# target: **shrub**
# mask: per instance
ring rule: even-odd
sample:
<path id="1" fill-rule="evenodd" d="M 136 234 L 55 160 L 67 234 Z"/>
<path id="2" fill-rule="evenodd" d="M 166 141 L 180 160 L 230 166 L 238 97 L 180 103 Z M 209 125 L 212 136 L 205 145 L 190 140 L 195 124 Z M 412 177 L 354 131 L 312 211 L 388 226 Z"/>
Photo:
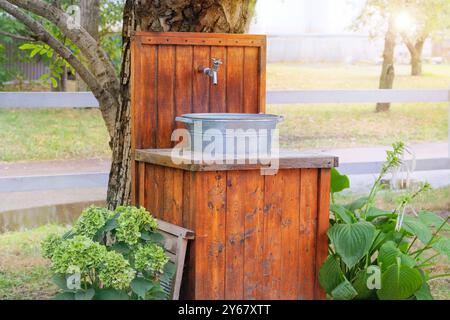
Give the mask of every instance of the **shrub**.
<path id="1" fill-rule="evenodd" d="M 156 220 L 144 208 L 128 207 L 119 207 L 114 211 L 92 206 L 85 209 L 70 231 L 62 236 L 56 235 L 50 235 L 42 243 L 42 255 L 51 260 L 51 270 L 54 274 L 53 280 L 63 291 L 54 298 L 59 299 L 168 299 L 160 285 L 161 278 L 169 282 L 172 278 L 174 272 L 173 266 L 167 263 L 169 260 L 160 244 L 162 237 L 156 230 L 157 226 Z"/>
<path id="2" fill-rule="evenodd" d="M 330 219 L 330 228 L 328 232 L 329 244 L 329 256 L 319 271 L 319 282 L 331 298 L 348 300 L 353 299 L 414 299 L 423 300 L 432 298 L 428 282 L 433 279 L 449 276 L 447 274 L 431 274 L 437 258 L 450 255 L 450 239 L 443 234 L 449 230 L 448 217 L 444 219 L 434 213 L 421 211 L 416 214 L 408 214 L 407 208 L 412 199 L 431 188 L 428 184 L 424 184 L 418 189 L 403 197 L 396 207 L 388 211 L 374 207 L 376 196 L 381 187 L 381 180 L 389 172 L 400 165 L 405 146 L 401 143 L 395 143 L 392 151 L 387 151 L 387 160 L 367 197 L 363 197 L 349 204 L 338 204 L 334 199 L 334 194 L 349 188 L 349 177 L 340 174 L 336 169 L 332 169 Z"/>

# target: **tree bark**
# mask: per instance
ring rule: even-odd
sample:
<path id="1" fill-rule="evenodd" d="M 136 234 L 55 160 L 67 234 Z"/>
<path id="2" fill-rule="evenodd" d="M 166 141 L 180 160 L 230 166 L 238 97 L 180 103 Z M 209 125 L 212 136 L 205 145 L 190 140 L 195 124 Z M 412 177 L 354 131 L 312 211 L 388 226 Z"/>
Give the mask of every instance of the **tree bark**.
<path id="1" fill-rule="evenodd" d="M 113 208 L 119 205 L 131 203 L 131 163 L 132 159 L 131 150 L 130 104 L 130 62 L 131 58 L 130 49 L 131 35 L 136 31 L 146 31 L 161 32 L 165 31 L 182 32 L 242 33 L 247 31 L 253 13 L 256 0 L 167 0 L 163 1 L 151 0 L 127 0 L 125 4 L 123 26 L 123 46 L 122 67 L 120 77 L 120 106 L 117 113 L 114 137 L 112 143 L 112 163 L 109 180 L 107 199 L 108 207 Z"/>
<path id="2" fill-rule="evenodd" d="M 422 74 L 422 55 L 423 51 L 424 41 L 423 39 L 418 39 L 414 46 L 414 50 L 410 51 L 411 57 L 411 75 L 414 76 L 421 76 Z"/>
<path id="3" fill-rule="evenodd" d="M 100 0 L 80 0 L 80 5 L 81 25 L 98 43 L 99 39 L 99 31 L 100 9 Z M 88 91 L 88 87 L 86 83 L 79 77 L 77 77 L 77 91 Z"/>
<path id="4" fill-rule="evenodd" d="M 389 24 L 385 39 L 383 57 L 383 61 L 382 70 L 379 83 L 379 89 L 392 89 L 395 76 L 394 59 L 394 54 L 396 43 L 396 36 L 394 30 L 394 22 L 392 18 L 389 20 Z M 390 107 L 390 103 L 377 103 L 376 108 L 376 112 L 383 112 L 388 111 Z"/>

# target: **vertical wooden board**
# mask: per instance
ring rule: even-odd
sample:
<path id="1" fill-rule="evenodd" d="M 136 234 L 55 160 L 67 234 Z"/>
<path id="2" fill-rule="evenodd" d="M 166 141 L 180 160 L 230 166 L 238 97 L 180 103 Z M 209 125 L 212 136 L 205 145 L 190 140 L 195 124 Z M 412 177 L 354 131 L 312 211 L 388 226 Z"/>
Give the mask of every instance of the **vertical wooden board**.
<path id="1" fill-rule="evenodd" d="M 279 299 L 280 295 L 281 283 L 281 227 L 282 209 L 283 190 L 279 187 L 284 185 L 285 175 L 282 169 L 276 175 L 270 176 L 265 176 L 264 203 L 264 249 L 262 262 L 263 268 L 263 299 L 270 299 L 274 300 Z"/>
<path id="2" fill-rule="evenodd" d="M 214 112 L 221 113 L 226 112 L 226 85 L 227 87 L 226 70 L 227 61 L 226 48 L 224 47 L 220 47 L 213 46 L 211 49 L 211 58 L 221 59 L 223 63 L 218 70 L 218 84 L 214 85 L 210 80 L 210 105 L 209 112 Z"/>
<path id="3" fill-rule="evenodd" d="M 258 75 L 259 53 L 259 49 L 254 47 L 246 47 L 244 50 L 244 68 L 243 75 L 244 79 L 243 100 L 243 113 L 259 113 L 258 98 Z"/>
<path id="4" fill-rule="evenodd" d="M 154 193 L 154 216 L 160 219 L 164 220 L 164 192 L 165 168 L 161 166 L 156 165 L 154 169 L 154 183 L 153 188 L 149 191 Z"/>
<path id="5" fill-rule="evenodd" d="M 234 113 L 238 113 L 243 112 L 243 83 L 244 79 L 243 75 L 244 57 L 244 48 L 240 47 L 227 47 L 227 63 L 226 67 L 227 77 L 227 112 Z"/>
<path id="6" fill-rule="evenodd" d="M 243 195 L 242 208 L 244 215 L 245 234 L 244 253 L 244 286 L 243 299 L 250 300 L 262 299 L 262 271 L 263 243 L 263 218 L 264 196 L 264 176 L 260 175 L 259 169 L 251 171 L 241 171 L 242 177 L 239 187 Z"/>
<path id="7" fill-rule="evenodd" d="M 155 189 L 156 191 L 155 168 L 157 166 L 150 164 L 146 164 L 145 173 L 145 185 L 141 186 L 142 189 L 144 189 L 145 197 L 144 206 L 152 215 L 156 217 L 155 211 L 156 212 L 157 210 L 155 201 L 156 197 L 156 194 Z"/>
<path id="8" fill-rule="evenodd" d="M 139 188 L 139 192 L 138 203 L 139 207 L 144 207 L 145 209 L 145 187 L 144 189 L 145 184 L 146 164 L 143 162 L 138 162 L 139 170 L 139 186 L 142 186 Z"/>
<path id="9" fill-rule="evenodd" d="M 164 188 L 163 195 L 164 195 L 163 202 L 163 211 L 161 219 L 169 223 L 173 223 L 173 205 L 174 197 L 173 193 L 174 189 L 174 169 L 167 167 L 163 167 L 164 173 L 163 190 Z"/>
<path id="10" fill-rule="evenodd" d="M 192 109 L 192 94 L 193 72 L 193 46 L 176 46 L 176 72 L 175 95 L 175 115 L 179 116 L 183 114 L 190 113 Z M 180 123 L 176 123 L 176 128 L 183 128 L 184 126 Z"/>
<path id="11" fill-rule="evenodd" d="M 325 261 L 328 255 L 328 238 L 327 233 L 329 225 L 329 215 L 330 195 L 331 169 L 320 169 L 319 176 L 318 205 L 317 230 L 316 253 L 316 260 L 315 295 L 315 299 L 326 299 L 326 294 L 324 290 L 320 285 L 318 278 L 320 268 Z"/>
<path id="12" fill-rule="evenodd" d="M 317 203 L 318 181 L 318 169 L 301 169 L 300 198 L 300 226 L 299 230 L 300 234 L 299 241 L 299 288 L 299 299 L 304 299 L 309 300 L 314 299 L 315 273 L 315 257 L 316 235 Z"/>
<path id="13" fill-rule="evenodd" d="M 185 171 L 183 173 L 183 188 L 184 192 L 183 197 L 183 227 L 192 230 L 199 230 L 196 226 L 196 219 L 195 215 L 196 211 L 197 190 L 194 188 L 197 186 L 196 181 L 197 174 L 195 172 Z M 181 299 L 195 299 L 196 295 L 196 248 L 198 245 L 197 240 L 188 241 L 188 247 L 186 261 L 187 265 L 185 268 L 185 273 L 183 277 L 183 283 L 181 293 Z M 196 238 L 198 238 L 198 233 L 195 234 Z"/>
<path id="14" fill-rule="evenodd" d="M 282 197 L 280 205 L 282 208 L 281 233 L 281 288 L 280 299 L 287 300 L 296 300 L 298 297 L 298 291 L 299 239 L 299 225 L 300 219 L 299 215 L 300 211 L 299 203 L 300 193 L 300 169 L 292 169 L 290 170 L 282 170 L 284 177 L 283 185 L 278 186 L 282 189 Z"/>
<path id="15" fill-rule="evenodd" d="M 225 276 L 225 299 L 243 299 L 244 269 L 244 252 L 245 230 L 245 215 L 244 206 L 247 199 L 245 197 L 242 183 L 245 179 L 243 171 L 230 171 L 227 173 L 226 214 L 226 248 L 225 253 L 226 257 L 225 261 L 226 265 Z"/>
<path id="16" fill-rule="evenodd" d="M 203 74 L 199 69 L 205 67 L 210 67 L 211 63 L 210 54 L 210 46 L 193 46 L 193 62 L 194 68 L 192 96 L 192 111 L 196 113 L 207 112 L 209 111 L 209 98 L 210 78 Z"/>
<path id="17" fill-rule="evenodd" d="M 225 285 L 224 281 L 225 267 L 225 235 L 226 193 L 226 174 L 222 172 L 205 172 L 197 174 L 195 188 L 196 197 L 195 204 L 195 230 L 196 235 L 195 244 L 195 266 L 196 270 L 195 299 L 224 299 L 225 295 Z"/>
<path id="18" fill-rule="evenodd" d="M 266 44 L 262 45 L 264 46 L 259 47 L 259 71 L 258 75 L 259 79 L 258 84 L 259 104 L 259 108 L 258 112 L 261 113 L 265 113 L 266 111 Z"/>
<path id="19" fill-rule="evenodd" d="M 177 169 L 173 169 L 173 180 L 174 178 L 173 187 L 173 200 L 172 211 L 173 209 L 172 218 L 172 223 L 179 226 L 183 226 L 183 197 L 184 177 L 183 170 Z"/>
<path id="20" fill-rule="evenodd" d="M 156 81 L 156 48 L 151 46 L 142 46 L 143 51 L 141 56 L 142 58 L 141 66 L 142 82 L 139 86 L 143 86 L 141 101 L 142 107 L 139 119 L 140 124 L 139 129 L 140 135 L 139 148 L 152 148 L 156 147 L 157 126 L 156 125 L 157 121 L 156 112 Z"/>
<path id="21" fill-rule="evenodd" d="M 131 204 L 134 206 L 138 205 L 140 188 L 142 188 L 143 187 L 139 185 L 139 168 L 138 164 L 139 163 L 134 160 L 134 154 L 132 154 L 133 159 L 131 161 L 131 172 L 132 176 L 131 181 Z"/>
<path id="22" fill-rule="evenodd" d="M 152 46 L 140 45 L 136 48 L 137 56 L 133 58 L 135 61 L 133 65 L 133 73 L 132 116 L 133 149 L 148 148 L 155 147 L 156 137 L 156 79 L 156 48 Z"/>
<path id="23" fill-rule="evenodd" d="M 158 105 L 157 118 L 157 127 L 158 125 L 156 144 L 156 148 L 169 148 L 172 146 L 171 137 L 174 127 L 175 120 L 175 113 L 174 98 L 175 94 L 174 90 L 175 86 L 175 46 L 170 46 L 162 45 L 158 47 L 157 67 L 158 69 L 158 81 L 157 86 L 158 94 L 157 101 Z"/>

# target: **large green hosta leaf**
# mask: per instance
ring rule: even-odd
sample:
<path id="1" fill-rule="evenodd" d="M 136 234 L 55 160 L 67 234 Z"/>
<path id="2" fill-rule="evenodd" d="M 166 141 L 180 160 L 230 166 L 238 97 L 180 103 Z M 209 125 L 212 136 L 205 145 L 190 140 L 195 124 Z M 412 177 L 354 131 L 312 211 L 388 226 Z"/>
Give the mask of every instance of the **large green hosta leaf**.
<path id="1" fill-rule="evenodd" d="M 340 205 L 332 204 L 330 206 L 330 211 L 332 212 L 347 224 L 350 224 L 356 221 L 356 219 L 353 213 L 354 212 L 349 211 L 346 207 Z"/>
<path id="2" fill-rule="evenodd" d="M 406 231 L 416 236 L 421 242 L 425 244 L 429 242 L 432 237 L 432 233 L 428 227 L 416 217 L 409 216 L 405 216 L 402 224 L 402 228 Z"/>
<path id="3" fill-rule="evenodd" d="M 415 266 L 415 260 L 409 256 L 401 252 L 398 248 L 395 242 L 389 241 L 384 244 L 381 247 L 377 258 L 378 264 L 381 268 L 382 272 L 386 271 L 390 266 L 397 263 L 397 258 L 400 258 L 402 264 L 411 267 Z"/>
<path id="4" fill-rule="evenodd" d="M 357 297 L 356 295 L 355 299 L 360 300 L 365 300 L 373 298 L 373 297 L 375 293 L 374 289 L 369 289 L 368 286 L 368 282 L 369 276 L 373 275 L 369 273 L 367 269 L 361 269 L 357 274 L 352 284 L 354 288 L 357 292 Z M 378 267 L 376 267 L 379 275 L 380 274 L 381 274 Z"/>
<path id="5" fill-rule="evenodd" d="M 331 170 L 331 191 L 332 193 L 336 193 L 344 190 L 345 189 L 349 188 L 350 186 L 349 178 L 345 175 L 341 175 L 337 169 L 333 168 Z"/>
<path id="6" fill-rule="evenodd" d="M 319 282 L 324 289 L 329 294 L 345 279 L 339 265 L 338 261 L 336 259 L 334 255 L 329 255 L 327 259 L 320 269 L 319 274 Z"/>
<path id="7" fill-rule="evenodd" d="M 421 287 L 423 282 L 422 277 L 419 271 L 404 265 L 393 264 L 382 274 L 381 281 L 382 288 L 376 292 L 378 297 L 383 300 L 401 300 L 409 298 L 415 294 Z"/>
<path id="8" fill-rule="evenodd" d="M 396 215 L 391 212 L 392 211 L 387 211 L 379 209 L 375 207 L 370 207 L 365 217 L 365 218 L 367 221 L 371 221 L 377 218 L 382 217 L 393 217 Z"/>
<path id="9" fill-rule="evenodd" d="M 330 228 L 328 232 L 328 235 L 337 253 L 345 264 L 350 268 L 356 265 L 360 259 L 364 257 L 368 252 L 374 239 L 375 227 L 370 223 L 362 221 L 354 224 L 337 224 Z"/>
<path id="10" fill-rule="evenodd" d="M 432 226 L 436 228 L 439 228 L 443 224 L 445 220 L 441 217 L 434 213 L 430 212 L 423 211 L 418 214 L 419 220 L 423 223 L 428 226 Z M 443 230 L 449 231 L 450 230 L 450 226 L 448 222 L 446 222 L 442 229 Z"/>
<path id="11" fill-rule="evenodd" d="M 344 279 L 344 281 L 337 286 L 331 293 L 332 297 L 336 300 L 351 300 L 355 297 L 356 297 L 358 293 L 357 292 L 350 282 L 346 279 Z"/>
<path id="12" fill-rule="evenodd" d="M 442 254 L 447 256 L 447 257 L 450 261 L 450 239 L 448 238 L 441 237 L 433 244 L 433 248 Z"/>

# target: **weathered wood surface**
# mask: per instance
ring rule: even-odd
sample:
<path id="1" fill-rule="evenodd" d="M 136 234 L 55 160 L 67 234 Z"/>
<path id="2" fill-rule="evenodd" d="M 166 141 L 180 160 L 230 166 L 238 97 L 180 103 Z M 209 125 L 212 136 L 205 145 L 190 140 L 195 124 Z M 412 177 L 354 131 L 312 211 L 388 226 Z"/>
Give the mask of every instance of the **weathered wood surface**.
<path id="1" fill-rule="evenodd" d="M 145 207 L 157 218 L 195 231 L 195 240 L 190 244 L 188 264 L 184 279 L 181 297 L 189 299 L 317 299 L 324 298 L 324 293 L 317 282 L 318 271 L 327 255 L 327 239 L 330 168 L 282 169 L 274 176 L 262 176 L 259 170 L 247 170 L 194 172 L 150 163 L 138 162 L 144 165 L 140 186 L 154 186 L 148 189 L 158 191 L 149 193 L 146 189 L 139 204 Z"/>
<path id="2" fill-rule="evenodd" d="M 131 130 L 132 134 L 131 153 L 134 158 L 136 149 L 159 148 L 169 148 L 174 146 L 171 136 L 174 129 L 182 125 L 175 123 L 175 117 L 189 112 L 235 112 L 256 113 L 265 112 L 266 36 L 260 35 L 223 34 L 177 32 L 136 32 L 133 37 L 131 48 L 132 71 L 131 88 Z M 218 71 L 218 86 L 213 85 L 211 79 L 199 71 L 200 68 L 211 66 L 211 58 L 220 58 L 223 62 Z M 139 179 L 132 178 L 132 203 L 139 203 Z M 132 161 L 132 176 L 140 177 L 139 168 Z"/>
<path id="3" fill-rule="evenodd" d="M 263 162 L 255 158 L 249 158 L 247 163 L 241 164 L 237 161 L 241 158 L 235 158 L 233 163 L 210 163 L 207 158 L 198 161 L 195 154 L 190 152 L 186 152 L 180 156 L 178 153 L 172 156 L 172 149 L 146 149 L 142 150 L 136 150 L 134 158 L 138 161 L 191 171 L 219 171 L 242 170 L 253 170 L 267 167 L 264 163 L 271 159 L 279 161 L 279 169 L 300 168 L 329 168 L 338 166 L 338 157 L 327 155 L 319 153 L 303 152 L 284 150 L 280 150 L 279 156 L 271 158 L 262 158 Z"/>
<path id="4" fill-rule="evenodd" d="M 132 57 L 133 90 L 132 99 L 132 129 L 133 149 L 154 148 L 166 148 L 173 145 L 170 138 L 173 130 L 176 126 L 175 117 L 190 112 L 235 112 L 258 113 L 265 111 L 265 51 L 266 37 L 261 35 L 212 34 L 198 33 L 146 33 L 138 32 L 133 36 Z M 210 78 L 199 72 L 199 68 L 211 66 L 211 58 L 221 58 L 223 62 L 218 71 L 219 81 L 217 86 L 212 85 Z"/>

